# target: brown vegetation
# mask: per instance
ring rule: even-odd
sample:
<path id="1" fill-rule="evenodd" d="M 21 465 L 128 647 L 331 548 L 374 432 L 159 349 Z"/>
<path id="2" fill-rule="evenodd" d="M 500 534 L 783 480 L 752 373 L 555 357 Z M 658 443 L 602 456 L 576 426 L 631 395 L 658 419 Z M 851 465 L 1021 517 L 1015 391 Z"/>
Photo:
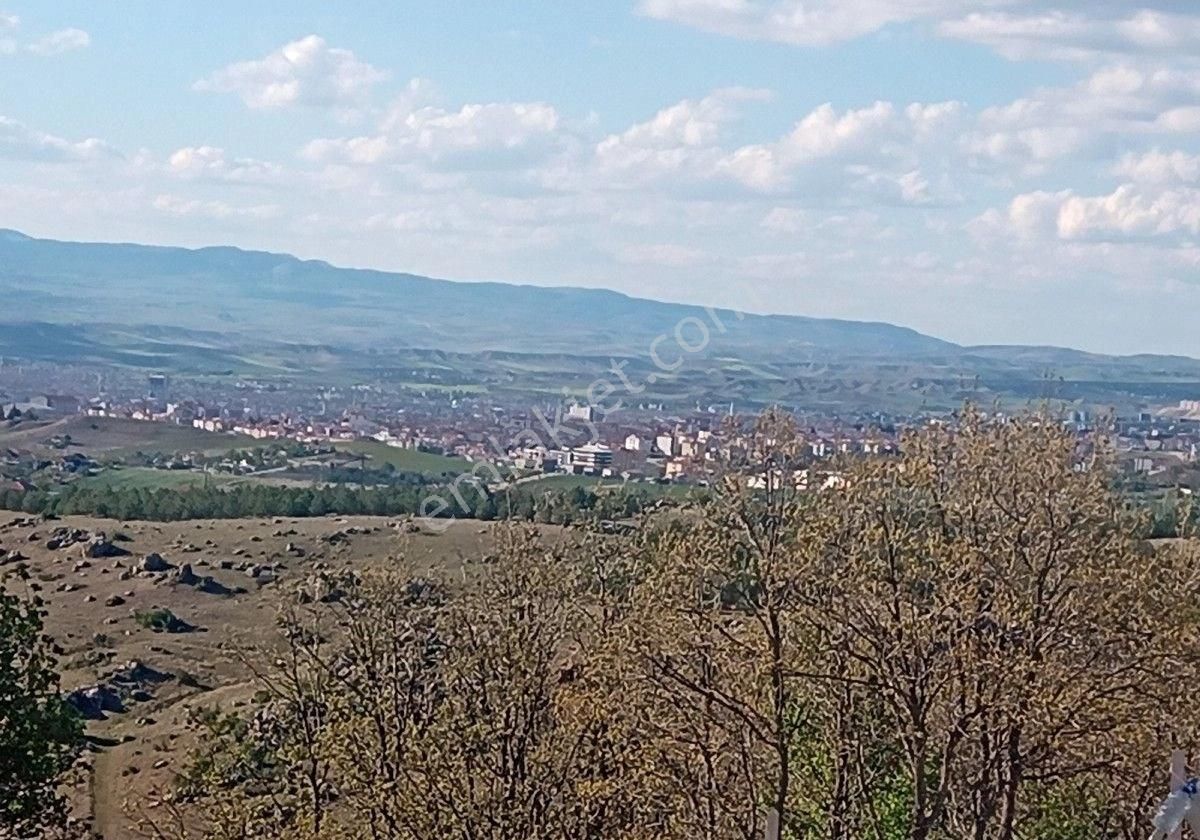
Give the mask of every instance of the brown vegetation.
<path id="1" fill-rule="evenodd" d="M 250 714 L 212 712 L 194 722 L 207 737 L 178 786 L 141 807 L 151 836 L 222 838 L 760 838 L 768 808 L 781 814 L 784 838 L 1079 838 L 1144 836 L 1151 802 L 1163 793 L 1162 765 L 1169 748 L 1197 741 L 1186 692 L 1200 674 L 1195 647 L 1200 568 L 1188 543 L 1149 549 L 1110 486 L 1103 445 L 1083 460 L 1071 435 L 1039 415 L 999 425 L 968 412 L 954 428 L 933 428 L 908 437 L 902 457 L 847 464 L 840 481 L 814 492 L 793 478 L 794 430 L 782 416 L 764 416 L 750 445 L 733 460 L 719 498 L 686 516 L 650 523 L 632 535 L 598 535 L 548 548 L 523 529 L 505 531 L 494 553 L 454 575 L 404 570 L 350 581 L 341 596 L 290 607 L 279 616 L 284 653 L 254 665 L 262 691 Z"/>

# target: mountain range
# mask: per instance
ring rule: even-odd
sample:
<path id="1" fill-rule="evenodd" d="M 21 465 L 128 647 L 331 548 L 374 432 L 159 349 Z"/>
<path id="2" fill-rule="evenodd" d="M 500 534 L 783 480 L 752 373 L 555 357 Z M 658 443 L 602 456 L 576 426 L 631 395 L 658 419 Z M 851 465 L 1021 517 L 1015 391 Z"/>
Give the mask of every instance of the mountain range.
<path id="1" fill-rule="evenodd" d="M 434 356 L 450 367 L 511 380 L 525 370 L 564 369 L 563 381 L 576 382 L 590 359 L 624 358 L 648 368 L 653 347 L 671 361 L 681 356 L 678 339 L 693 348 L 690 376 L 707 376 L 715 397 L 740 370 L 741 390 L 803 405 L 830 382 L 834 406 L 849 396 L 854 404 L 950 403 L 963 398 L 1031 399 L 1044 396 L 1124 407 L 1200 396 L 1200 361 L 1177 356 L 1106 356 L 1061 348 L 1014 346 L 966 347 L 893 324 L 781 315 L 756 315 L 636 298 L 609 290 L 441 280 L 410 274 L 344 268 L 288 255 L 221 247 L 193 248 L 39 240 L 9 229 L 0 234 L 0 337 L 0 355 L 189 371 L 277 370 L 290 372 L 327 369 L 362 371 Z"/>

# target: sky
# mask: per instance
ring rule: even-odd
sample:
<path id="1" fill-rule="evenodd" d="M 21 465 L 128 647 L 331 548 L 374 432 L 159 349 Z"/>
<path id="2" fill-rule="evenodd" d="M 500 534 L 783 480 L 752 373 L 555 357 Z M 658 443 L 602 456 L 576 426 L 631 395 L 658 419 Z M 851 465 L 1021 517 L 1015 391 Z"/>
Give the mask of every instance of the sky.
<path id="1" fill-rule="evenodd" d="M 886 321 L 966 344 L 1054 344 L 1110 353 L 1200 354 L 1200 2 L 1180 0 L 594 0 L 590 2 L 295 0 L 286 3 L 60 0 L 0 0 L 0 225 L 40 237 L 196 246 L 222 244 L 444 278 L 612 288 L 632 295 L 765 312 Z"/>

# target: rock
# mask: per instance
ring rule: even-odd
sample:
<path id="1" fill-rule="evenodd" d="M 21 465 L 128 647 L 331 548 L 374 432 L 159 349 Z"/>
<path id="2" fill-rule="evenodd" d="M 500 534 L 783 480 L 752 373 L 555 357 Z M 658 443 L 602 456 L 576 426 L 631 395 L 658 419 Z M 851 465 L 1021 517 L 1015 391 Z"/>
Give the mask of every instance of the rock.
<path id="1" fill-rule="evenodd" d="M 125 665 L 114 671 L 110 679 L 114 682 L 139 685 L 154 684 L 168 681 L 173 678 L 169 673 L 163 672 L 145 664 L 139 660 L 129 660 Z"/>
<path id="2" fill-rule="evenodd" d="M 152 573 L 165 573 L 173 567 L 158 553 L 150 553 L 144 558 L 141 564 L 141 571 Z"/>
<path id="3" fill-rule="evenodd" d="M 120 695 L 114 689 L 106 685 L 96 685 L 79 689 L 68 694 L 65 699 L 67 703 L 77 710 L 82 717 L 92 720 L 103 719 L 105 711 L 118 713 L 126 711 Z"/>
<path id="4" fill-rule="evenodd" d="M 194 573 L 191 565 L 185 563 L 180 566 L 174 575 L 173 582 L 181 585 L 192 586 L 198 583 L 199 579 Z"/>
<path id="5" fill-rule="evenodd" d="M 126 602 L 122 596 L 118 595 L 111 595 L 105 601 L 105 606 L 110 607 L 116 607 L 124 605 Z"/>
<path id="6" fill-rule="evenodd" d="M 102 537 L 95 537 L 85 544 L 83 550 L 83 556 L 89 558 L 108 558 L 129 555 L 128 551 L 118 546 Z"/>
<path id="7" fill-rule="evenodd" d="M 196 589 L 207 594 L 222 595 L 229 595 L 234 594 L 234 590 L 232 590 L 210 576 L 202 577 L 196 587 Z"/>

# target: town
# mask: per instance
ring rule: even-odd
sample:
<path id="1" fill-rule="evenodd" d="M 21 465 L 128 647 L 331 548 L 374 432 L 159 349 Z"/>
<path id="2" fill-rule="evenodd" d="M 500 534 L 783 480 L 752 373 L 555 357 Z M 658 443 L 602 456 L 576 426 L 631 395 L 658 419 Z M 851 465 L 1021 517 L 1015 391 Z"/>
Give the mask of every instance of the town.
<path id="1" fill-rule="evenodd" d="M 52 421 L 73 417 L 102 418 L 191 429 L 211 435 L 197 450 L 242 450 L 287 443 L 291 456 L 265 463 L 260 459 L 199 456 L 199 452 L 171 451 L 146 464 L 172 470 L 200 469 L 234 475 L 285 469 L 316 459 L 327 468 L 365 466 L 392 452 L 420 453 L 446 459 L 447 472 L 470 473 L 495 485 L 532 482 L 560 476 L 584 476 L 608 483 L 644 483 L 706 486 L 720 461 L 741 445 L 745 426 L 734 405 L 681 407 L 635 404 L 613 411 L 566 398 L 530 406 L 514 400 L 500 401 L 466 390 L 395 388 L 382 383 L 341 385 L 239 378 L 224 384 L 209 379 L 129 372 L 100 374 L 99 387 L 87 369 L 65 374 L 62 368 L 29 364 L 0 366 L 0 416 L 8 430 L 46 427 L 43 443 L 57 445 L 65 462 L 59 473 L 76 474 L 87 468 L 65 440 L 55 438 Z M 1200 400 L 1183 400 L 1176 404 L 1150 407 L 1132 417 L 1113 417 L 1098 409 L 1064 408 L 1061 419 L 1084 439 L 1100 424 L 1113 430 L 1120 469 L 1133 486 L 1200 490 Z M 896 416 L 882 413 L 844 416 L 805 411 L 795 417 L 804 433 L 804 460 L 820 475 L 821 465 L 846 456 L 884 456 L 897 454 L 904 430 L 953 419 L 943 414 Z M 0 475 L 11 483 L 27 480 L 11 471 L 23 461 L 21 447 L 0 441 L 6 459 L 0 462 Z M 45 382 L 52 382 L 60 392 L 46 393 Z"/>

